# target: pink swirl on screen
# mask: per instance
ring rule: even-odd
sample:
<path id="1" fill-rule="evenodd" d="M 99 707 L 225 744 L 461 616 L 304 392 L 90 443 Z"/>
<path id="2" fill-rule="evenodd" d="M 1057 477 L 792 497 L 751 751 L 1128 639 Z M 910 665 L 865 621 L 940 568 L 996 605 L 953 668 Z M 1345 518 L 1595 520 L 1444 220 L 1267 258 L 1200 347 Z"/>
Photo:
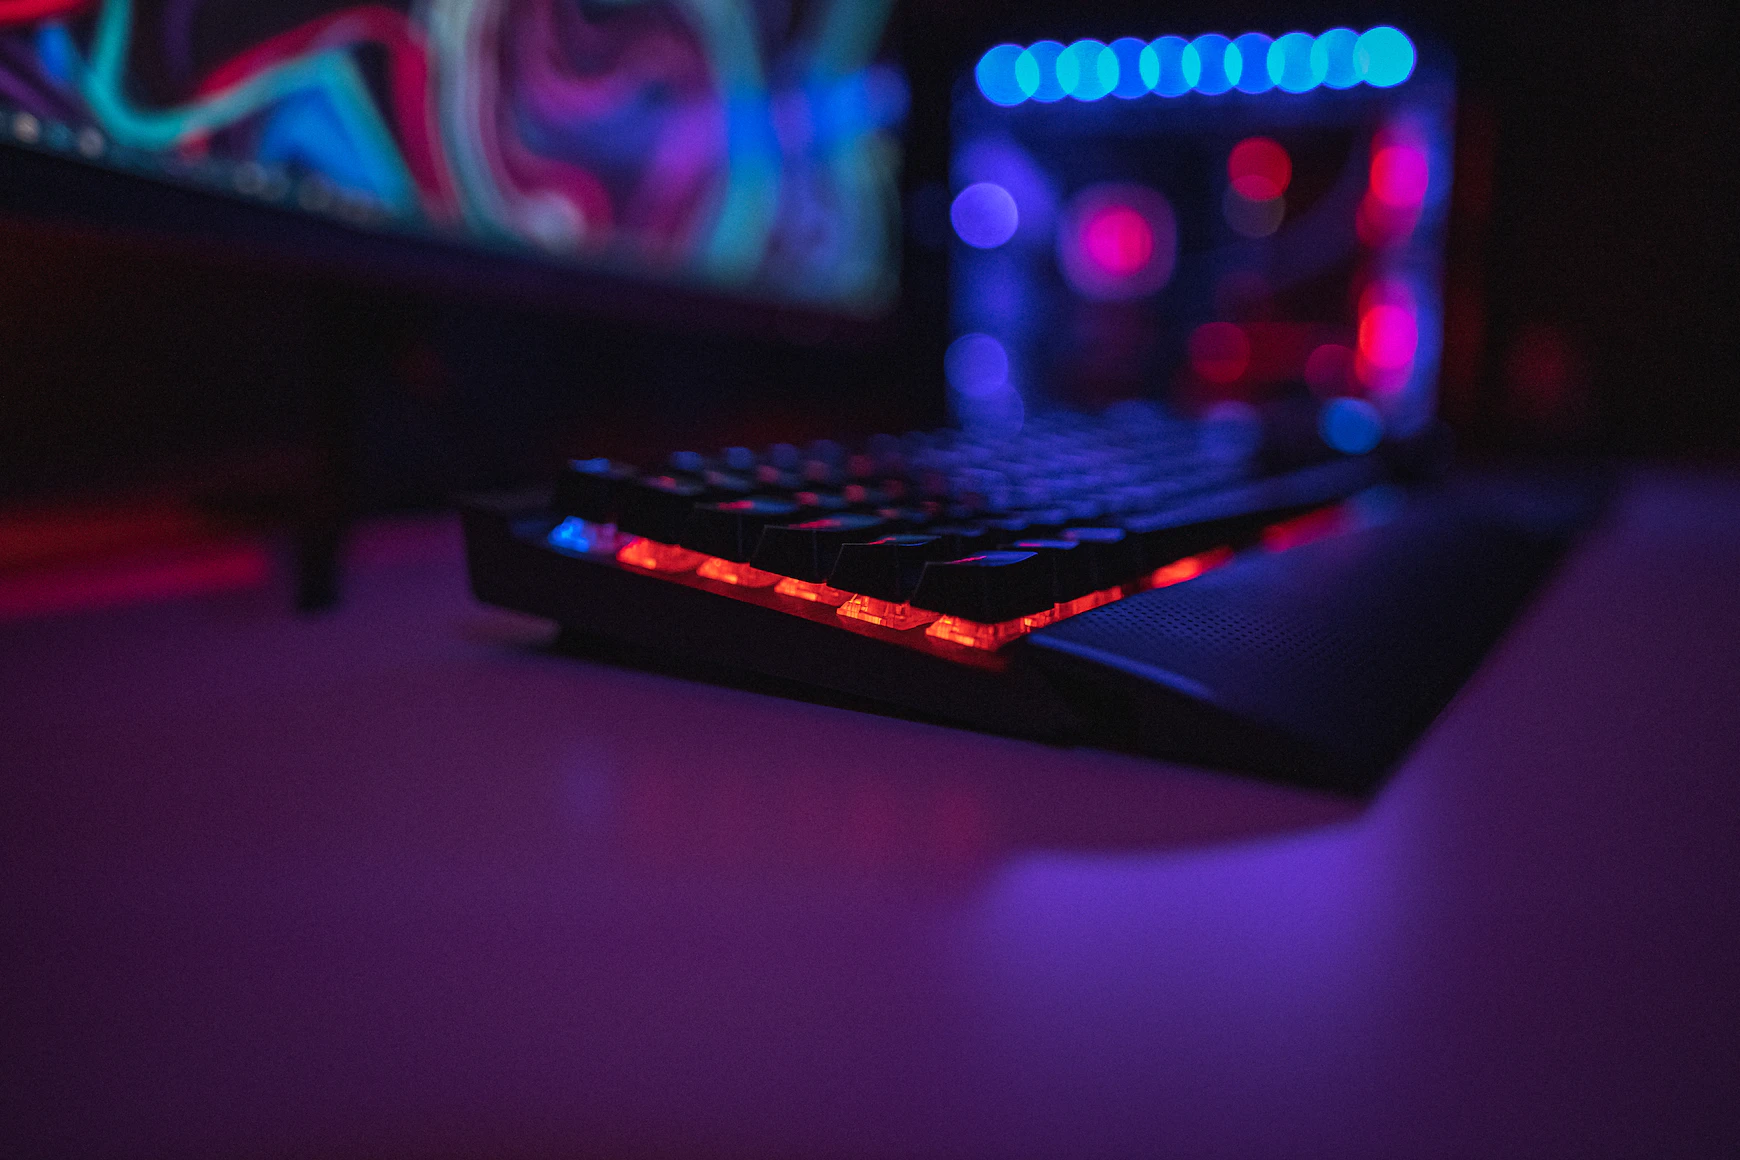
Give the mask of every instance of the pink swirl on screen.
<path id="1" fill-rule="evenodd" d="M 457 194 L 446 162 L 430 96 L 430 68 L 426 43 L 421 29 L 403 14 L 381 5 L 364 5 L 312 20 L 236 55 L 208 73 L 196 88 L 196 96 L 211 96 L 245 83 L 279 63 L 322 51 L 373 44 L 386 53 L 392 103 L 393 123 L 406 163 L 423 196 L 426 212 L 441 220 L 453 218 Z"/>

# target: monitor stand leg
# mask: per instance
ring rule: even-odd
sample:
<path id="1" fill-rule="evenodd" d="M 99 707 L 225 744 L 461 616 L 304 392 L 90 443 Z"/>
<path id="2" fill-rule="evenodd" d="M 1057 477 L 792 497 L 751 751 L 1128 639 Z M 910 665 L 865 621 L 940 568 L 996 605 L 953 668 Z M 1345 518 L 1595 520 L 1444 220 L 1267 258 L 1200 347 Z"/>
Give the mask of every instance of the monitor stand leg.
<path id="1" fill-rule="evenodd" d="M 345 546 L 356 517 L 358 460 L 363 395 L 382 343 L 379 304 L 355 292 L 334 292 L 324 295 L 316 307 L 316 318 L 311 330 L 311 415 L 310 436 L 315 456 L 315 477 L 294 532 L 295 608 L 303 613 L 333 610 L 341 600 Z"/>
<path id="2" fill-rule="evenodd" d="M 335 608 L 339 602 L 340 560 L 345 529 L 342 525 L 319 527 L 309 524 L 298 529 L 294 546 L 295 588 L 295 607 L 298 612 L 320 612 Z"/>

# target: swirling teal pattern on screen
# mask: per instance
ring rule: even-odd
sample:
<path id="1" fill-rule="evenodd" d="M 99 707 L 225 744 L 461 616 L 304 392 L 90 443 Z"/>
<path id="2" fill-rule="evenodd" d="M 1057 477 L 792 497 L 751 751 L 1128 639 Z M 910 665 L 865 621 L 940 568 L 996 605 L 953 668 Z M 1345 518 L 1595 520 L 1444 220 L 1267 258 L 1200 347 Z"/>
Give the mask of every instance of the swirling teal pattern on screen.
<path id="1" fill-rule="evenodd" d="M 527 251 L 614 273 L 853 313 L 874 313 L 892 301 L 898 277 L 898 136 L 907 90 L 883 51 L 891 0 L 418 0 L 399 4 L 227 3 L 222 0 L 0 0 L 0 139 L 147 174 L 198 181 L 370 227 L 428 233 L 498 249 Z"/>

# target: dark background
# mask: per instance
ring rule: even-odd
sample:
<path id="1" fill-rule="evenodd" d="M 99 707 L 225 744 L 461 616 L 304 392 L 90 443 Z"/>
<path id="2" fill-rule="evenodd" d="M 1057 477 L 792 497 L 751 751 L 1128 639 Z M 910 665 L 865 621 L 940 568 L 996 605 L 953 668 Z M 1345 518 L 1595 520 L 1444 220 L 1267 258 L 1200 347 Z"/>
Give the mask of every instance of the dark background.
<path id="1" fill-rule="evenodd" d="M 133 218 L 80 225 L 85 174 L 41 171 L 15 153 L 0 159 L 0 503 L 180 482 L 270 505 L 319 486 L 334 451 L 346 457 L 354 502 L 369 508 L 439 502 L 459 489 L 520 483 L 546 474 L 564 455 L 597 451 L 642 457 L 677 443 L 707 445 L 895 429 L 940 419 L 946 266 L 942 252 L 909 243 L 903 306 L 879 327 L 557 284 L 550 277 L 474 279 L 457 264 L 346 257 L 342 247 L 291 257 L 292 246 L 202 244 L 152 227 L 151 198 L 122 192 Z M 1444 398 L 1464 448 L 1475 455 L 1516 451 L 1706 459 L 1740 453 L 1740 394 L 1735 391 L 1736 88 L 1740 9 L 1712 0 L 1604 8 L 1525 1 L 1468 5 L 1172 4 L 1163 19 L 1133 1 L 972 3 L 907 4 L 897 32 L 913 89 L 907 180 L 915 214 L 936 213 L 947 165 L 946 93 L 982 49 L 1001 40 L 1332 27 L 1388 22 L 1448 44 L 1459 61 L 1458 181 L 1450 260 Z M 61 181 L 72 192 L 45 214 L 42 191 Z"/>

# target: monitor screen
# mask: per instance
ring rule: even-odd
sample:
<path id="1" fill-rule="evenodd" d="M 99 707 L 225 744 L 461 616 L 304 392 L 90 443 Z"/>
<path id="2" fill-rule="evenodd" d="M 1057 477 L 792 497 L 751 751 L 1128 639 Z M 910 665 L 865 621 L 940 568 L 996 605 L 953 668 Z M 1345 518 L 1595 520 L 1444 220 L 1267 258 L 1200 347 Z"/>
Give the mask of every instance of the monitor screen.
<path id="1" fill-rule="evenodd" d="M 1216 35 L 1002 45 L 987 51 L 957 91 L 954 109 L 954 342 L 947 362 L 954 409 L 968 423 L 1011 424 L 1035 401 L 1088 406 L 1148 397 L 1186 414 L 1232 414 L 1282 403 L 1321 410 L 1325 439 L 1344 451 L 1384 434 L 1405 436 L 1421 428 L 1433 412 L 1441 331 L 1441 265 L 1450 188 L 1453 87 L 1446 64 L 1391 27 L 1364 32 Z"/>
<path id="2" fill-rule="evenodd" d="M 907 90 L 886 49 L 891 0 L 412 0 L 362 4 L 325 0 L 0 0 L 0 141 L 142 176 L 183 183 L 365 229 L 456 241 L 499 253 L 535 255 L 595 272 L 841 314 L 874 316 L 893 302 L 898 284 L 899 131 Z"/>

